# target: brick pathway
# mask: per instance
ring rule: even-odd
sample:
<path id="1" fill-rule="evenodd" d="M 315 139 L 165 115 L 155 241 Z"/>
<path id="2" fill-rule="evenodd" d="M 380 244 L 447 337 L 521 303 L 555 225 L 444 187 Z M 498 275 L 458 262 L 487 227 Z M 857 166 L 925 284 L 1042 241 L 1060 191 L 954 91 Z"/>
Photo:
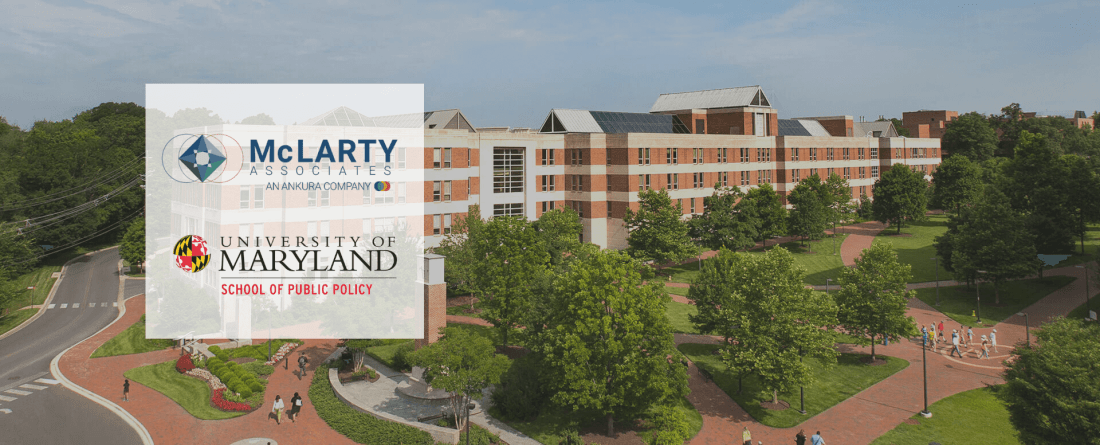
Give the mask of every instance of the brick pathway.
<path id="1" fill-rule="evenodd" d="M 354 443 L 331 429 L 317 415 L 308 397 L 308 388 L 313 368 L 324 360 L 335 348 L 335 341 L 308 340 L 293 352 L 295 358 L 299 352 L 306 352 L 310 361 L 307 377 L 300 382 L 294 374 L 295 367 L 286 370 L 279 366 L 270 378 L 264 404 L 260 409 L 246 415 L 232 419 L 211 421 L 195 419 L 176 403 L 158 392 L 135 382 L 131 382 L 130 402 L 121 402 L 121 389 L 125 370 L 176 359 L 181 353 L 176 349 L 130 355 L 89 359 L 92 352 L 102 344 L 138 320 L 144 312 L 145 301 L 143 295 L 127 300 L 125 316 L 102 332 L 74 347 L 59 360 L 59 367 L 64 375 L 75 383 L 120 405 L 145 426 L 156 444 L 230 443 L 253 437 L 266 437 L 283 444 L 316 443 L 333 444 Z M 281 395 L 287 404 L 295 391 L 304 397 L 305 402 L 297 423 L 285 419 L 281 426 L 268 417 L 275 395 Z"/>

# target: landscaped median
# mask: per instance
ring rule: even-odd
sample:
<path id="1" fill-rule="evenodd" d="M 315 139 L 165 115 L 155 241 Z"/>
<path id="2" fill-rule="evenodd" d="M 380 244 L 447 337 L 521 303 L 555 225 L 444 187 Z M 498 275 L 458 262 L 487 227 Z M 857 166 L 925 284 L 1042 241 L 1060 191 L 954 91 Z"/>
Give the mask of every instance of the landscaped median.
<path id="1" fill-rule="evenodd" d="M 145 318 L 143 314 L 139 321 L 135 323 L 96 349 L 91 358 L 105 357 L 122 355 L 135 354 L 165 349 L 173 346 L 176 342 L 166 339 L 146 339 Z"/>
<path id="2" fill-rule="evenodd" d="M 413 445 L 418 444 L 431 445 L 435 442 L 429 433 L 410 426 L 379 419 L 369 414 L 361 412 L 349 406 L 337 398 L 329 378 L 329 365 L 323 364 L 315 370 L 309 389 L 309 397 L 319 417 L 323 420 L 335 431 L 358 443 L 367 444 L 400 444 Z"/>
<path id="3" fill-rule="evenodd" d="M 1074 277 L 1054 275 L 1045 278 L 1009 281 L 1000 285 L 999 304 L 995 303 L 995 296 L 992 283 L 981 283 L 981 311 L 984 324 L 990 326 L 1005 320 L 1052 293 L 1074 281 Z M 935 287 L 917 289 L 917 297 L 925 303 L 946 315 L 956 322 L 966 326 L 978 326 L 976 318 L 977 292 L 973 286 L 969 289 L 964 285 L 944 287 L 939 288 L 939 299 L 940 305 L 936 306 L 937 299 Z"/>
<path id="4" fill-rule="evenodd" d="M 830 367 L 824 366 L 814 359 L 808 359 L 807 363 L 813 368 L 815 381 L 804 388 L 807 414 L 799 413 L 799 394 L 797 390 L 779 394 L 779 399 L 790 402 L 791 408 L 783 410 L 770 410 L 761 406 L 764 392 L 757 378 L 751 375 L 745 375 L 742 381 L 742 392 L 738 394 L 738 375 L 727 370 L 719 355 L 712 353 L 720 346 L 685 343 L 677 347 L 701 369 L 707 371 L 713 378 L 714 382 L 758 422 L 771 427 L 784 428 L 795 426 L 845 400 L 903 369 L 910 365 L 906 360 L 880 355 L 876 357 L 887 359 L 884 365 L 871 366 L 863 363 L 860 358 L 869 357 L 864 354 L 841 353 L 837 358 L 837 365 Z"/>
<path id="5" fill-rule="evenodd" d="M 943 399 L 929 406 L 929 411 L 934 415 L 930 418 L 924 418 L 918 414 L 910 418 L 917 424 L 903 423 L 874 441 L 871 445 L 922 445 L 934 442 L 945 444 L 983 444 L 1014 445 L 1019 444 L 1016 431 L 1009 420 L 1009 413 L 1002 401 L 997 398 L 996 393 L 999 387 L 995 386 L 962 392 Z"/>

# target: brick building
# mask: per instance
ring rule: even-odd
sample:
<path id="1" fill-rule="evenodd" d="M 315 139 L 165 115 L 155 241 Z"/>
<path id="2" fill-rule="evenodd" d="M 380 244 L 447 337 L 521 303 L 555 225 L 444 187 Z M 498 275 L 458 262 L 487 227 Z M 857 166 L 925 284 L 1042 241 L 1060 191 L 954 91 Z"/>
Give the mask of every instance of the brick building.
<path id="1" fill-rule="evenodd" d="M 942 139 L 947 125 L 952 121 L 958 118 L 958 112 L 946 110 L 922 110 L 911 112 L 904 112 L 902 119 L 904 128 L 908 130 L 911 137 L 918 138 L 929 138 Z"/>

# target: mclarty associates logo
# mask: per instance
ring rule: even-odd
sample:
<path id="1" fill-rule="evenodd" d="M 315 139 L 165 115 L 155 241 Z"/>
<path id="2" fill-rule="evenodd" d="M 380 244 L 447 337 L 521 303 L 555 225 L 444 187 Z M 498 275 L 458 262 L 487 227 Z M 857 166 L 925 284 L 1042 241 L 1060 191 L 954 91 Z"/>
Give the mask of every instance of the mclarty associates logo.
<path id="1" fill-rule="evenodd" d="M 168 141 L 162 151 L 161 160 L 162 166 L 170 178 L 182 183 L 222 183 L 230 181 L 239 174 L 239 170 L 231 175 L 226 175 L 226 166 L 230 164 L 239 166 L 243 156 L 243 151 L 239 143 L 228 135 L 206 135 L 180 134 Z M 179 148 L 175 147 L 173 141 L 183 137 L 183 142 Z"/>
<path id="2" fill-rule="evenodd" d="M 204 269 L 210 261 L 210 256 L 206 241 L 198 235 L 188 235 L 181 238 L 175 245 L 173 252 L 175 256 L 175 265 L 186 272 L 195 273 Z"/>

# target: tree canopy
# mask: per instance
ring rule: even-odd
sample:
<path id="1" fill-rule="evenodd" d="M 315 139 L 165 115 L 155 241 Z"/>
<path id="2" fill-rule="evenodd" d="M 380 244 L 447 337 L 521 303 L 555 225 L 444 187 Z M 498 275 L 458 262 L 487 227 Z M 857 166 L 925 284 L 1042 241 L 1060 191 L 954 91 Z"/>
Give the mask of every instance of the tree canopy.
<path id="1" fill-rule="evenodd" d="M 926 182 L 922 173 L 914 170 L 903 164 L 894 164 L 890 169 L 885 171 L 873 186 L 874 199 L 872 203 L 872 211 L 876 220 L 885 223 L 891 223 L 897 225 L 897 232 L 900 234 L 904 219 L 918 220 L 924 217 L 927 206 Z"/>
<path id="2" fill-rule="evenodd" d="M 496 353 L 492 342 L 484 336 L 470 334 L 467 330 L 455 327 L 446 327 L 440 340 L 421 349 L 408 354 L 408 362 L 413 366 L 424 368 L 423 376 L 426 383 L 452 393 L 451 403 L 456 425 L 461 430 L 468 420 L 469 411 L 465 407 L 474 399 L 480 398 L 484 390 L 491 385 L 500 383 L 501 377 L 508 369 L 510 362 L 506 356 Z"/>
<path id="3" fill-rule="evenodd" d="M 718 249 L 724 247 L 737 248 L 750 247 L 754 244 L 752 239 L 755 234 L 746 214 L 735 209 L 738 199 L 744 200 L 743 195 L 737 187 L 723 187 L 717 186 L 712 196 L 704 197 L 704 209 L 702 214 L 690 219 L 691 235 L 699 240 L 700 244 L 710 249 Z"/>
<path id="4" fill-rule="evenodd" d="M 857 338 L 858 344 L 871 346 L 871 356 L 874 360 L 876 340 L 884 337 L 896 339 L 916 335 L 916 327 L 913 318 L 906 315 L 908 300 L 915 295 L 915 291 L 906 291 L 906 284 L 911 277 L 911 266 L 899 263 L 896 252 L 886 243 L 877 243 L 864 250 L 853 268 L 842 268 L 838 283 L 840 288 L 834 296 L 838 309 L 838 321 L 849 333 Z"/>
<path id="5" fill-rule="evenodd" d="M 976 112 L 971 112 L 961 115 L 950 123 L 945 129 L 941 144 L 943 151 L 949 154 L 948 158 L 956 156 L 966 157 L 974 161 L 979 162 L 992 157 L 997 148 L 998 140 L 995 130 L 989 123 L 986 117 Z"/>
<path id="6" fill-rule="evenodd" d="M 653 261 L 658 264 L 683 261 L 694 256 L 698 252 L 689 236 L 689 228 L 687 223 L 681 219 L 682 211 L 678 203 L 673 203 L 667 191 L 663 190 L 648 190 L 639 192 L 639 210 L 628 209 L 624 218 L 624 223 L 630 231 L 627 237 L 628 248 L 627 252 L 634 258 L 644 261 Z"/>
<path id="7" fill-rule="evenodd" d="M 958 213 L 963 205 L 972 204 L 981 190 L 980 167 L 966 156 L 952 156 L 943 160 L 933 173 L 933 194 L 931 203 L 932 207 Z"/>
<path id="8" fill-rule="evenodd" d="M 817 190 L 820 186 L 820 180 L 816 175 L 812 175 L 799 183 L 788 195 L 787 200 L 793 207 L 789 213 L 787 224 L 787 231 L 789 235 L 802 237 L 803 242 L 807 239 L 823 236 L 830 213 L 822 199 L 822 194 Z"/>

